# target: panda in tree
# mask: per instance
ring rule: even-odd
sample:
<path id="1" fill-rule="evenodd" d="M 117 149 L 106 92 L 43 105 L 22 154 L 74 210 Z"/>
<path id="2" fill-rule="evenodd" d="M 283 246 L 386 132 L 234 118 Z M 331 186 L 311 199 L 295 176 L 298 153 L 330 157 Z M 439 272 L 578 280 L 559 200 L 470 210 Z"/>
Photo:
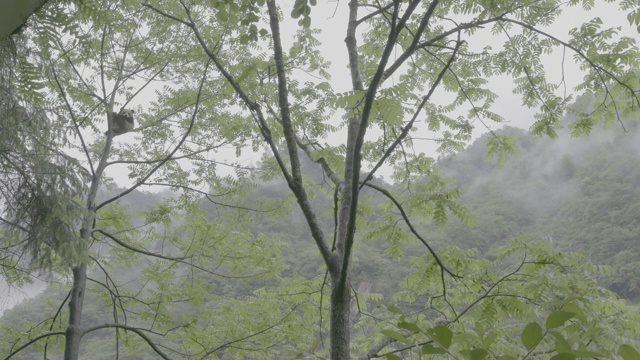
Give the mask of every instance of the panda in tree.
<path id="1" fill-rule="evenodd" d="M 134 111 L 129 109 L 123 109 L 117 114 L 112 111 L 111 118 L 113 122 L 111 128 L 112 133 L 113 131 L 113 136 L 115 136 L 123 134 L 133 130 L 135 126 L 134 121 Z M 108 136 L 108 131 L 104 133 Z"/>

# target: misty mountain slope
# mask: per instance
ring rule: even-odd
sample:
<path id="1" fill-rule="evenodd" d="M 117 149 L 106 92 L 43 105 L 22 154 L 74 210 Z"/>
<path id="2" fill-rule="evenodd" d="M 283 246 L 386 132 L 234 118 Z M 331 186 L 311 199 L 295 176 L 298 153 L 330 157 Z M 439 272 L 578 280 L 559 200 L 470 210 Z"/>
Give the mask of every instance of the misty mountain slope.
<path id="1" fill-rule="evenodd" d="M 640 130 L 632 123 L 626 125 L 628 132 L 624 133 L 620 127 L 609 129 L 595 128 L 590 136 L 575 138 L 566 129 L 559 131 L 558 139 L 534 138 L 525 130 L 507 127 L 498 132 L 518 136 L 519 157 L 510 158 L 503 166 L 498 166 L 495 159 L 487 159 L 486 143 L 490 134 L 483 135 L 461 153 L 438 160 L 438 165 L 449 176 L 454 176 L 463 192 L 462 203 L 471 210 L 477 220 L 475 227 L 466 227 L 452 216 L 443 231 L 424 231 L 422 235 L 431 243 L 441 248 L 452 242 L 464 248 L 477 248 L 489 256 L 492 248 L 503 245 L 515 237 L 524 236 L 531 241 L 548 241 L 558 249 L 584 253 L 593 263 L 611 266 L 612 273 L 601 282 L 622 296 L 633 299 L 640 294 L 640 251 Z M 290 270 L 311 279 L 322 265 L 309 240 L 310 236 L 299 211 L 291 210 L 287 217 L 287 226 L 283 226 L 281 217 L 260 216 L 251 227 L 253 232 L 282 239 L 286 246 L 285 253 L 297 255 L 284 257 Z M 372 271 L 355 259 L 354 281 L 379 284 L 374 291 L 388 292 L 387 285 L 400 280 L 407 270 L 387 261 L 384 254 L 388 244 L 366 242 L 359 243 L 356 255 L 369 259 L 374 256 L 381 272 Z M 282 196 L 286 183 L 279 179 L 258 188 L 251 198 L 260 199 Z M 144 194 L 145 200 L 136 199 L 135 203 L 155 203 L 162 195 Z M 327 198 L 320 196 L 313 200 L 314 206 L 321 209 L 326 207 Z M 322 174 L 318 172 L 310 176 L 319 184 L 322 180 Z M 332 219 L 328 216 L 324 219 L 327 230 L 332 227 Z M 316 169 L 306 161 L 305 166 Z"/>
<path id="2" fill-rule="evenodd" d="M 572 138 L 567 130 L 561 131 L 558 139 L 534 139 L 523 130 L 511 128 L 501 130 L 510 135 L 517 135 L 520 156 L 509 159 L 504 166 L 498 167 L 495 160 L 487 160 L 485 145 L 489 135 L 485 135 L 460 154 L 443 159 L 439 163 L 447 175 L 455 176 L 464 194 L 461 202 L 471 210 L 478 220 L 474 228 L 465 227 L 453 220 L 446 228 L 445 234 L 463 247 L 476 247 L 486 252 L 493 247 L 501 245 L 512 238 L 523 235 L 532 241 L 548 241 L 559 249 L 582 252 L 594 263 L 611 266 L 611 274 L 602 280 L 603 284 L 624 297 L 633 298 L 640 297 L 640 207 L 640 133 L 633 123 L 625 134 L 619 126 L 609 130 L 596 128 L 589 137 Z"/>

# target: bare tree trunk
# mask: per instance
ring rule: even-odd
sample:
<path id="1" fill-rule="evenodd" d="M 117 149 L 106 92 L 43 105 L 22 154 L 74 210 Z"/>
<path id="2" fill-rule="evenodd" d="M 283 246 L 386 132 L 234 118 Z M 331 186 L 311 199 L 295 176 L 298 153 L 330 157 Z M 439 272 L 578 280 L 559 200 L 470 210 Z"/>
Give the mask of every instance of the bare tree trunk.
<path id="1" fill-rule="evenodd" d="M 360 118 L 354 113 L 349 122 L 345 160 L 344 179 L 342 183 L 341 200 L 338 223 L 338 233 L 335 251 L 337 256 L 337 270 L 331 273 L 332 286 L 331 299 L 330 332 L 330 352 L 332 360 L 350 360 L 350 311 L 351 295 L 349 283 L 348 264 L 350 260 L 350 253 L 344 250 L 349 246 L 346 239 L 354 237 L 348 235 L 348 224 L 351 216 L 354 197 L 358 198 L 358 192 L 353 191 L 352 183 L 354 176 L 358 174 L 359 170 L 354 162 L 355 146 L 360 124 Z M 354 90 L 364 90 L 363 83 L 357 58 L 357 43 L 355 33 L 357 25 L 357 13 L 358 5 L 357 0 L 350 0 L 349 5 L 350 11 L 346 42 L 350 63 L 352 82 Z"/>
<path id="2" fill-rule="evenodd" d="M 332 285 L 330 326 L 331 356 L 332 360 L 350 360 L 350 354 L 350 289 L 347 274 L 341 273 L 348 270 L 348 259 L 345 260 L 344 242 L 347 226 L 350 216 L 353 190 L 347 186 L 344 186 L 338 238 L 335 250 L 329 248 L 304 189 L 295 133 L 290 116 L 286 75 L 275 0 L 269 0 L 267 4 L 269 12 L 274 45 L 274 56 L 276 63 L 280 114 L 282 127 L 286 142 L 291 166 L 291 174 L 289 175 L 285 166 L 280 166 L 292 192 L 296 197 L 320 251 L 330 272 Z M 353 149 L 358 129 L 358 120 L 350 122 L 348 149 Z M 353 160 L 352 155 L 346 162 L 345 179 L 351 181 L 354 171 L 351 167 Z"/>
<path id="3" fill-rule="evenodd" d="M 340 279 L 338 275 L 332 282 L 330 327 L 331 360 L 350 360 L 350 314 L 351 298 L 350 289 L 348 281 L 342 288 L 339 284 Z"/>
<path id="4" fill-rule="evenodd" d="M 353 162 L 353 155 L 356 137 L 358 132 L 359 122 L 359 118 L 355 117 L 350 120 L 348 130 L 347 149 L 345 163 L 345 178 L 342 184 L 342 195 L 339 214 L 338 227 L 338 236 L 335 250 L 338 260 L 337 268 L 340 270 L 331 273 L 332 286 L 331 301 L 330 333 L 331 347 L 331 358 L 334 360 L 341 359 L 350 360 L 350 310 L 351 296 L 348 273 L 344 275 L 346 280 L 341 283 L 341 276 L 343 271 L 349 271 L 343 266 L 351 260 L 345 258 L 345 241 L 347 238 L 348 224 L 350 217 L 353 196 L 358 196 L 349 185 L 353 180 L 354 173 Z"/>
<path id="5" fill-rule="evenodd" d="M 87 270 L 87 265 L 85 261 L 80 264 L 72 268 L 73 281 L 69 303 L 69 315 L 65 338 L 64 360 L 79 360 L 79 355 L 80 341 L 84 334 L 84 330 L 81 321 L 84 302 L 84 296 L 86 292 Z M 94 224 L 96 209 L 96 200 L 97 192 L 101 182 L 103 173 L 106 167 L 109 154 L 112 143 L 112 135 L 108 135 L 103 152 L 98 166 L 92 176 L 91 184 L 87 198 L 87 212 L 83 220 L 82 227 L 80 231 L 80 235 L 83 241 L 82 257 L 83 261 L 87 248 Z M 111 113 L 109 110 L 108 122 L 112 122 Z"/>
<path id="6" fill-rule="evenodd" d="M 81 320 L 87 276 L 87 264 L 82 264 L 73 268 L 73 282 L 70 299 L 69 300 L 69 318 L 65 336 L 66 338 L 64 360 L 77 360 L 79 357 L 79 353 L 80 341 L 83 335 L 83 332 Z"/>

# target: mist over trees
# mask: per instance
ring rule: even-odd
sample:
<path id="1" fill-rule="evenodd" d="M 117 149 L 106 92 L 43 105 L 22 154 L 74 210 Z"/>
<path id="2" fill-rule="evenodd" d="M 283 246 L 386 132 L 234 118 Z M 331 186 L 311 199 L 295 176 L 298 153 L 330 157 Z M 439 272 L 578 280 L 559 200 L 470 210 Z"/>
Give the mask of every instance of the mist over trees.
<path id="1" fill-rule="evenodd" d="M 501 167 L 494 161 L 486 161 L 482 150 L 489 135 L 478 140 L 468 149 L 455 156 L 443 159 L 438 163 L 445 173 L 456 177 L 464 193 L 460 201 L 476 215 L 477 227 L 467 227 L 452 221 L 445 228 L 445 238 L 462 239 L 459 246 L 479 248 L 485 251 L 510 239 L 524 234 L 533 241 L 547 241 L 555 248 L 568 252 L 581 252 L 591 263 L 611 266 L 611 273 L 601 276 L 599 282 L 623 297 L 636 300 L 638 296 L 634 255 L 637 251 L 637 207 L 640 196 L 638 189 L 638 126 L 631 123 L 626 133 L 619 128 L 594 130 L 589 138 L 572 138 L 568 131 L 561 131 L 558 139 L 533 138 L 521 129 L 505 128 L 506 133 L 518 136 L 517 144 L 520 154 Z"/>
<path id="2" fill-rule="evenodd" d="M 566 33 L 553 34 L 547 27 L 572 16 L 572 9 L 595 10 L 591 1 L 407 1 L 318 3 L 314 0 L 280 4 L 273 0 L 189 2 L 181 1 L 97 1 L 47 2 L 21 32 L 3 39 L 1 77 L 0 186 L 0 265 L 5 280 L 18 286 L 45 272 L 53 283 L 44 296 L 16 307 L 2 318 L 0 357 L 11 358 L 113 359 L 316 358 L 347 359 L 443 357 L 482 359 L 550 358 L 638 358 L 638 310 L 602 286 L 636 299 L 636 173 L 625 164 L 634 148 L 640 106 L 637 41 L 604 23 L 596 13 Z M 524 107 L 535 109 L 532 137 L 519 130 L 492 131 L 463 152 L 476 128 L 505 120 L 493 105 L 504 89 L 518 95 Z M 580 67 L 584 76 L 571 86 L 548 75 L 545 62 L 553 50 L 563 52 L 560 66 Z M 115 137 L 107 125 L 121 109 L 135 110 L 135 130 Z M 338 25 L 344 30 L 335 53 L 325 53 L 317 24 Z M 620 127 L 630 134 L 589 138 L 575 147 L 563 139 L 568 135 L 586 136 L 601 125 Z M 625 0 L 616 3 L 618 13 L 633 27 L 640 25 L 640 3 Z M 510 78 L 511 89 L 492 88 L 492 77 Z M 333 7 L 343 15 L 325 20 L 316 14 Z M 435 142 L 440 162 L 424 149 Z M 148 188 L 160 192 L 160 198 L 137 192 Z M 113 179 L 127 177 L 128 186 L 121 189 Z M 344 65 L 338 76 L 329 61 Z"/>

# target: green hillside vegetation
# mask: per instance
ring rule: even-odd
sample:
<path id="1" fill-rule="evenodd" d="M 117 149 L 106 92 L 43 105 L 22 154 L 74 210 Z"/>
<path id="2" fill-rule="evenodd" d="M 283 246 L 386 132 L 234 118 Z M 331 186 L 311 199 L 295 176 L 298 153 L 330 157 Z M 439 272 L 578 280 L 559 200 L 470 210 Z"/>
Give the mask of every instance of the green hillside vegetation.
<path id="1" fill-rule="evenodd" d="M 638 238 L 640 212 L 638 132 L 635 128 L 628 132 L 599 129 L 590 139 L 572 138 L 563 132 L 557 140 L 535 139 L 522 130 L 506 127 L 501 133 L 517 137 L 520 154 L 501 165 L 486 156 L 486 141 L 492 135 L 485 135 L 458 155 L 440 159 L 438 164 L 446 175 L 454 177 L 463 194 L 459 202 L 469 208 L 476 221 L 472 227 L 452 218 L 443 228 L 429 222 L 419 224 L 421 232 L 444 258 L 457 258 L 459 270 L 472 277 L 483 272 L 469 270 L 478 266 L 490 268 L 496 265 L 477 263 L 475 259 L 497 260 L 507 247 L 525 249 L 525 253 L 554 253 L 547 245 L 565 254 L 563 259 L 595 277 L 600 285 L 607 287 L 622 297 L 635 301 L 640 294 L 638 284 L 640 242 Z M 237 306 L 238 311 L 249 311 L 252 300 L 263 306 L 265 301 L 299 289 L 316 292 L 324 276 L 322 261 L 308 242 L 310 236 L 297 209 L 283 205 L 286 184 L 274 180 L 250 193 L 248 203 L 270 203 L 276 211 L 254 214 L 247 228 L 255 238 L 262 238 L 271 250 L 272 262 L 263 268 L 269 275 L 239 279 L 218 277 L 216 281 L 203 279 L 214 296 L 204 304 L 202 311 L 215 311 L 227 332 L 232 311 L 223 316 L 224 312 Z M 381 316 L 389 316 L 384 304 L 396 304 L 407 310 L 421 312 L 427 299 L 412 287 L 413 281 L 425 282 L 423 264 L 429 261 L 422 245 L 410 241 L 403 244 L 375 237 L 376 225 L 385 222 L 371 210 L 362 226 L 369 226 L 371 230 L 365 241 L 359 243 L 354 259 L 353 285 L 362 298 L 362 306 Z M 63 287 L 52 285 L 42 294 L 15 307 L 0 318 L 0 325 L 18 331 L 25 324 L 34 323 L 46 313 L 52 314 L 65 294 Z M 82 347 L 85 359 L 109 359 L 115 357 L 112 334 L 96 332 Z M 139 277 L 150 263 L 133 261 L 126 267 L 115 266 L 109 269 L 110 276 L 125 285 L 119 290 L 144 288 Z M 85 317 L 91 327 L 113 318 L 108 301 L 97 301 L 90 293 Z M 137 193 L 130 198 L 125 198 L 123 204 L 128 209 L 145 210 L 143 205 L 159 207 L 168 194 Z M 212 220 L 221 219 L 236 210 L 222 210 L 209 202 L 202 200 L 203 215 Z M 119 354 L 122 359 L 154 359 L 153 351 Z M 318 315 L 311 304 L 310 312 L 294 321 L 291 326 L 300 326 Z M 318 209 L 329 205 L 330 197 L 319 193 L 312 201 Z M 174 316 L 191 313 L 193 309 L 178 305 L 170 308 Z M 299 339 L 313 339 L 314 332 L 298 331 Z M 33 350 L 20 354 L 16 359 L 31 359 L 37 352 Z M 384 199 L 369 193 L 371 204 L 382 204 Z M 598 285 L 584 279 L 583 289 L 597 289 Z M 503 271 L 514 261 L 496 262 Z M 573 290 L 557 285 L 555 294 Z M 273 313 L 288 306 L 274 303 Z M 99 278 L 104 276 L 98 268 L 91 275 Z M 610 298 L 610 307 L 624 306 Z M 322 221 L 331 222 L 331 214 L 325 214 Z M 591 267 L 588 263 L 608 266 L 604 268 Z M 572 257 L 571 253 L 583 254 L 584 258 Z M 192 271 L 184 265 L 178 272 Z M 148 247 L 159 248 L 160 243 Z M 169 226 L 179 225 L 174 221 Z"/>
<path id="2" fill-rule="evenodd" d="M 640 139 L 637 127 L 635 125 L 625 133 L 619 128 L 594 131 L 592 139 L 574 138 L 564 131 L 557 140 L 533 138 L 521 129 L 505 128 L 505 133 L 518 136 L 520 156 L 509 159 L 505 166 L 500 166 L 494 161 L 487 161 L 482 151 L 489 134 L 478 140 L 470 148 L 456 156 L 444 159 L 440 163 L 446 173 L 457 178 L 464 194 L 461 201 L 477 217 L 476 227 L 467 227 L 452 219 L 441 236 L 441 241 L 453 241 L 463 248 L 477 248 L 485 252 L 521 235 L 534 242 L 545 241 L 560 251 L 582 253 L 589 262 L 610 267 L 610 272 L 599 279 L 600 283 L 625 298 L 635 300 L 640 296 L 638 281 L 640 241 Z"/>

